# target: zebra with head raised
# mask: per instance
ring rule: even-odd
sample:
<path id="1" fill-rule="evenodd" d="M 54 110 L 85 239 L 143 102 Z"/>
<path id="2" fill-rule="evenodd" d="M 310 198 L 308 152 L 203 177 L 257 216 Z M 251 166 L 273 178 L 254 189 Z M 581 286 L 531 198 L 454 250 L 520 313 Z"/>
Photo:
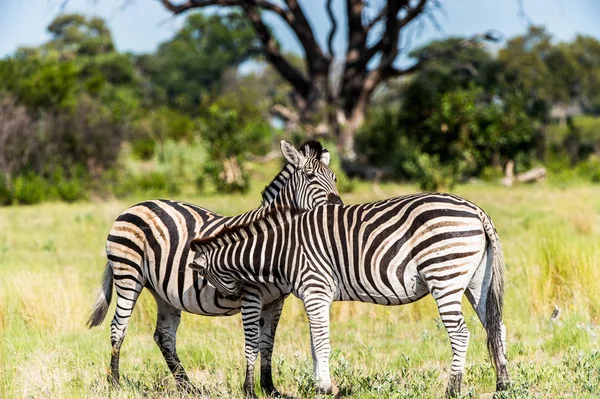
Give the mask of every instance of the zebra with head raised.
<path id="1" fill-rule="evenodd" d="M 105 317 L 111 300 L 113 283 L 117 294 L 116 312 L 111 324 L 111 340 L 112 348 L 110 381 L 118 387 L 119 381 L 119 355 L 121 345 L 126 335 L 129 319 L 142 289 L 147 288 L 157 301 L 158 313 L 154 337 L 179 387 L 188 390 L 192 388 L 176 352 L 176 335 L 182 311 L 209 316 L 229 316 L 241 311 L 241 298 L 224 298 L 206 280 L 187 267 L 194 255 L 188 244 L 193 238 L 211 235 L 224 228 L 248 223 L 260 218 L 274 207 L 289 206 L 299 211 L 306 210 L 329 203 L 341 203 L 335 184 L 335 175 L 328 166 L 331 155 L 317 141 L 310 141 L 302 145 L 298 151 L 289 143 L 281 141 L 281 151 L 288 162 L 263 192 L 261 207 L 235 217 L 224 217 L 192 204 L 167 200 L 146 201 L 133 206 L 122 213 L 113 224 L 106 242 L 107 263 L 102 287 L 88 322 L 89 328 L 99 325 Z M 261 385 L 268 392 L 275 392 L 271 372 L 271 359 L 275 332 L 283 305 L 284 294 L 275 288 L 262 285 L 257 287 L 248 285 L 244 297 L 266 297 L 262 308 L 257 310 L 258 316 L 265 324 L 259 341 L 258 333 L 246 338 L 248 357 L 261 347 Z M 249 359 L 244 387 L 254 395 L 254 357 Z"/>
<path id="2" fill-rule="evenodd" d="M 225 230 L 212 237 L 193 240 L 189 246 L 200 254 L 190 266 L 200 272 L 219 290 L 227 295 L 236 295 L 246 281 L 278 285 L 282 291 L 292 293 L 303 301 L 309 319 L 315 376 L 318 392 L 331 393 L 332 387 L 329 370 L 329 311 L 332 301 L 357 301 L 388 305 L 402 305 L 432 294 L 438 307 L 441 319 L 449 335 L 453 355 L 449 381 L 446 392 L 447 396 L 459 395 L 469 337 L 462 311 L 461 298 L 466 295 L 487 331 L 489 351 L 497 374 L 497 390 L 505 389 L 508 381 L 504 325 L 502 321 L 504 261 L 499 239 L 489 216 L 474 204 L 454 195 L 422 193 L 359 205 L 320 207 L 298 215 L 289 210 L 276 210 L 262 219 L 247 225 Z"/>

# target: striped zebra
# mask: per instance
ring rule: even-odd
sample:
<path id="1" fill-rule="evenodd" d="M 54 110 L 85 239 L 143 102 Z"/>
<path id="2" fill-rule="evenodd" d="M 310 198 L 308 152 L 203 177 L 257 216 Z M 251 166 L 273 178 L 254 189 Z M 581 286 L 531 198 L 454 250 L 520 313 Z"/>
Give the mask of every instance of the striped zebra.
<path id="1" fill-rule="evenodd" d="M 281 151 L 288 162 L 262 193 L 263 199 L 260 207 L 235 217 L 225 217 L 198 206 L 182 202 L 166 200 L 146 201 L 133 206 L 118 216 L 109 233 L 106 245 L 107 262 L 102 286 L 88 322 L 90 328 L 99 325 L 106 316 L 111 299 L 113 284 L 117 295 L 116 311 L 111 324 L 111 342 L 112 346 L 110 383 L 119 386 L 119 352 L 126 334 L 129 320 L 142 289 L 147 288 L 155 298 L 158 310 L 157 321 L 154 337 L 179 388 L 189 391 L 194 390 L 179 359 L 176 349 L 176 335 L 182 311 L 205 316 L 231 316 L 241 311 L 240 298 L 224 298 L 206 280 L 187 267 L 195 254 L 189 250 L 189 240 L 214 234 L 226 226 L 230 227 L 251 222 L 262 217 L 274 207 L 285 206 L 301 211 L 329 203 L 341 203 L 335 184 L 335 175 L 328 166 L 331 155 L 317 141 L 310 141 L 302 145 L 298 151 L 289 143 L 281 141 Z M 275 288 L 264 285 L 257 287 L 249 285 L 244 295 L 266 297 L 258 317 L 265 325 L 259 338 L 256 333 L 252 337 L 257 342 L 246 341 L 249 347 L 261 347 L 261 385 L 268 393 L 275 392 L 271 372 L 271 359 L 275 333 L 285 296 Z M 244 386 L 254 394 L 254 357 L 249 363 Z M 254 353 L 253 349 L 247 349 L 245 353 Z"/>
<path id="2" fill-rule="evenodd" d="M 360 205 L 324 206 L 298 215 L 294 210 L 275 210 L 264 218 L 246 225 L 224 230 L 213 236 L 193 240 L 189 246 L 199 254 L 190 267 L 197 270 L 225 295 L 236 295 L 245 281 L 278 285 L 283 292 L 290 292 L 303 301 L 309 322 L 317 392 L 331 393 L 332 389 L 329 368 L 329 311 L 332 301 L 356 301 L 387 305 L 401 305 L 416 301 L 430 293 L 435 299 L 441 319 L 448 333 L 452 350 L 452 362 L 446 396 L 453 397 L 459 395 L 469 339 L 469 333 L 462 313 L 461 300 L 465 293 L 487 332 L 488 347 L 497 375 L 497 390 L 504 390 L 508 383 L 505 335 L 505 328 L 502 321 L 504 260 L 500 242 L 491 220 L 485 212 L 469 201 L 450 194 L 419 193 Z M 244 324 L 248 330 L 254 326 Z"/>

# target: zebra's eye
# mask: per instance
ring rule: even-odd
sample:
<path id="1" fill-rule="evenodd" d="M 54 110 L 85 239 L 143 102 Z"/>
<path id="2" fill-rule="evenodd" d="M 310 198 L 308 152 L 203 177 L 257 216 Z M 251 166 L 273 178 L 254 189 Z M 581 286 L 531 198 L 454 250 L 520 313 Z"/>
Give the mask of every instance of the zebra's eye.
<path id="1" fill-rule="evenodd" d="M 311 180 L 315 178 L 316 176 L 315 174 L 311 172 L 307 172 L 306 175 L 309 180 Z"/>

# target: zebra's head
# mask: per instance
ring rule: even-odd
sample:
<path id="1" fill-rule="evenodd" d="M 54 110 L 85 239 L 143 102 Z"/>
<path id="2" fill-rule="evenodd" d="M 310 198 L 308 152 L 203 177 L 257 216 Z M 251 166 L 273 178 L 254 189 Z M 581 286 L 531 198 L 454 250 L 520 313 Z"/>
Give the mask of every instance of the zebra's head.
<path id="1" fill-rule="evenodd" d="M 240 296 L 243 285 L 242 281 L 231 270 L 227 270 L 218 266 L 210 265 L 210 260 L 215 248 L 209 244 L 196 243 L 192 240 L 191 245 L 191 249 L 197 253 L 196 257 L 193 262 L 189 264 L 189 267 L 197 271 L 199 275 L 205 278 L 210 284 L 214 286 L 219 293 L 226 297 L 236 298 Z"/>
<path id="2" fill-rule="evenodd" d="M 287 161 L 293 168 L 291 175 L 280 195 L 283 205 L 290 206 L 302 210 L 308 210 L 325 204 L 343 204 L 336 187 L 336 175 L 329 167 L 330 153 L 316 141 L 305 142 L 298 151 L 291 143 L 281 140 L 281 151 Z"/>

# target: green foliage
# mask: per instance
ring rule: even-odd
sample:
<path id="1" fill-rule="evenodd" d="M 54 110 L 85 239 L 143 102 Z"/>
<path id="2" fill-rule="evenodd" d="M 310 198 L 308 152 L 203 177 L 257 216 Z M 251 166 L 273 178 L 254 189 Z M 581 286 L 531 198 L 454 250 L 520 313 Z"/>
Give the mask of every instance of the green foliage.
<path id="1" fill-rule="evenodd" d="M 201 134 L 206 143 L 209 156 L 209 161 L 205 170 L 217 188 L 225 192 L 245 192 L 249 187 L 249 178 L 243 168 L 243 162 L 251 150 L 255 151 L 266 150 L 271 136 L 271 129 L 265 121 L 257 118 L 246 120 L 240 117 L 237 110 L 222 108 L 217 104 L 213 104 L 206 112 L 201 120 L 202 126 Z"/>
<path id="2" fill-rule="evenodd" d="M 14 199 L 18 204 L 31 205 L 39 203 L 46 199 L 48 188 L 48 184 L 42 177 L 33 173 L 25 173 L 27 174 L 20 175 L 15 178 L 13 182 L 13 193 Z"/>
<path id="3" fill-rule="evenodd" d="M 52 40 L 48 43 L 47 47 L 65 53 L 81 56 L 85 56 L 96 55 L 104 53 L 114 52 L 114 46 L 110 32 L 104 20 L 96 17 L 88 18 L 79 14 L 62 14 L 55 18 L 48 27 L 48 31 L 52 36 Z"/>
<path id="4" fill-rule="evenodd" d="M 163 104 L 196 116 L 205 97 L 218 90 L 222 83 L 223 74 L 227 69 L 235 67 L 258 54 L 258 42 L 255 34 L 245 17 L 237 13 L 225 15 L 215 14 L 209 16 L 198 13 L 189 15 L 184 25 L 172 40 L 161 44 L 156 54 L 143 56 L 138 59 L 138 65 L 152 81 L 152 98 L 154 103 Z"/>
<path id="5" fill-rule="evenodd" d="M 502 72 L 502 65 L 483 48 L 478 46 L 463 48 L 448 55 L 451 49 L 456 48 L 459 39 L 433 42 L 412 54 L 416 57 L 429 57 L 433 54 L 444 54 L 444 57 L 427 62 L 422 69 L 403 89 L 403 97 L 399 109 L 384 105 L 370 113 L 365 124 L 357 137 L 356 143 L 359 153 L 371 164 L 392 169 L 398 178 L 416 179 L 422 189 L 433 190 L 449 188 L 456 183 L 481 174 L 486 167 L 500 168 L 509 160 L 515 160 L 517 171 L 530 166 L 538 135 L 537 128 L 539 121 L 527 113 L 529 97 L 520 92 L 511 90 L 498 77 Z"/>
<path id="6" fill-rule="evenodd" d="M 20 103 L 33 109 L 53 110 L 71 107 L 75 104 L 78 69 L 74 62 L 66 60 L 59 60 L 57 56 L 42 57 L 34 56 L 22 59 L 18 58 L 0 61 L 4 64 L 0 72 L 0 85 L 4 85 L 5 89 L 13 93 Z"/>
<path id="7" fill-rule="evenodd" d="M 86 182 L 85 173 L 81 171 L 72 171 L 69 177 L 61 167 L 57 167 L 51 175 L 51 185 L 52 183 L 51 191 L 55 191 L 55 196 L 64 201 L 69 203 L 84 199 L 87 197 L 88 188 Z"/>
<path id="8" fill-rule="evenodd" d="M 103 186 L 107 187 L 110 191 L 119 197 L 140 196 L 154 196 L 175 195 L 182 193 L 194 193 L 203 192 L 205 188 L 205 168 L 207 164 L 207 156 L 205 147 L 196 141 L 191 143 L 180 141 L 169 140 L 159 145 L 154 153 L 149 159 L 140 162 L 130 155 L 135 154 L 135 149 L 131 147 L 131 153 L 126 151 L 122 154 L 117 166 L 106 172 L 103 177 Z"/>
<path id="9" fill-rule="evenodd" d="M 441 163 L 438 155 L 431 155 L 424 153 L 414 152 L 405 162 L 403 166 L 405 170 L 416 182 L 423 191 L 448 191 L 453 187 L 457 180 L 457 171 L 451 166 L 444 165 Z"/>

